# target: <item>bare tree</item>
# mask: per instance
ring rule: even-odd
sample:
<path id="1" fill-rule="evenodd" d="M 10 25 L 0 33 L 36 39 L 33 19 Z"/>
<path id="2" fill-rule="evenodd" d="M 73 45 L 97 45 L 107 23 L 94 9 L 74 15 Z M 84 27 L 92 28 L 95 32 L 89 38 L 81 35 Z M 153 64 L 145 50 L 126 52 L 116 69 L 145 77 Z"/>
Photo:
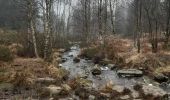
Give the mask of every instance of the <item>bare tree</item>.
<path id="1" fill-rule="evenodd" d="M 27 7 L 28 6 L 27 10 L 28 8 L 28 16 L 29 28 L 32 35 L 33 44 L 34 48 L 34 52 L 36 57 L 39 58 L 39 56 L 37 46 L 37 41 L 36 43 L 37 39 L 36 41 L 35 30 L 35 17 L 34 8 L 36 4 L 34 3 L 37 3 L 33 0 L 27 0 L 27 5 L 28 3 Z"/>
<path id="2" fill-rule="evenodd" d="M 45 23 L 44 21 L 45 25 L 45 41 L 44 48 L 45 46 L 44 51 L 44 59 L 47 59 L 50 54 L 51 51 L 49 50 L 51 49 L 50 46 L 50 36 L 51 22 L 50 24 L 51 17 L 51 13 L 53 2 L 53 0 L 45 0 Z"/>

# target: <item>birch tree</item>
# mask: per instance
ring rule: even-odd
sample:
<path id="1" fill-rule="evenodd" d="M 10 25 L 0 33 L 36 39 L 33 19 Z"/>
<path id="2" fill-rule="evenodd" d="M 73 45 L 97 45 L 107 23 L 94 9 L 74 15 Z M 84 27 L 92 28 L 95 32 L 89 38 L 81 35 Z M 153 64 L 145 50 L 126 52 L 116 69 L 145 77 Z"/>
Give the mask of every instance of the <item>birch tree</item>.
<path id="1" fill-rule="evenodd" d="M 29 24 L 27 25 L 29 25 L 29 29 L 31 33 L 32 37 L 32 41 L 34 48 L 34 52 L 36 57 L 39 58 L 39 56 L 37 46 L 37 42 L 35 34 L 36 34 L 35 31 L 35 22 L 36 14 L 34 13 L 35 11 L 34 12 L 36 3 L 34 0 L 27 0 L 27 4 L 28 8 L 27 7 L 28 11 L 28 20 Z"/>
<path id="2" fill-rule="evenodd" d="M 44 59 L 47 59 L 49 56 L 51 51 L 49 50 L 51 50 L 50 45 L 50 37 L 51 35 L 50 34 L 51 30 L 50 32 L 51 26 L 51 22 L 50 24 L 51 17 L 51 13 L 53 2 L 53 0 L 45 0 L 45 23 L 44 21 L 45 27 L 45 37 L 44 52 Z"/>

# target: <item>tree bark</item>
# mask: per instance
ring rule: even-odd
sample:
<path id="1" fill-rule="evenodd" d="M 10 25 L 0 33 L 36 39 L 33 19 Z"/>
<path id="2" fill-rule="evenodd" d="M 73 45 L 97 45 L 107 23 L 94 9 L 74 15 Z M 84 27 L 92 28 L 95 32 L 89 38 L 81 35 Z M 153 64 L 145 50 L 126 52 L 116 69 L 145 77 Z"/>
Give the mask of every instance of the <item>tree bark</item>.
<path id="1" fill-rule="evenodd" d="M 36 38 L 35 33 L 35 31 L 34 22 L 35 24 L 34 19 L 35 21 L 34 16 L 34 10 L 33 12 L 34 8 L 34 3 L 33 5 L 34 1 L 35 0 L 28 0 L 28 15 L 29 23 L 30 31 L 32 35 L 32 40 L 34 48 L 34 52 L 36 57 L 39 58 L 39 56 L 37 46 Z"/>

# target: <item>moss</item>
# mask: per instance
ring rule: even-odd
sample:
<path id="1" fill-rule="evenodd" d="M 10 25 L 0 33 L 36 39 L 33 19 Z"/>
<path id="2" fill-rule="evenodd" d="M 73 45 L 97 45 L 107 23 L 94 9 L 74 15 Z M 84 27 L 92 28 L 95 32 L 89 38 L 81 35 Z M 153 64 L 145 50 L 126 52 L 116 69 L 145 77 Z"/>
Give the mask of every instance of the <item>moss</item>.
<path id="1" fill-rule="evenodd" d="M 6 62 L 14 60 L 13 59 L 13 58 L 12 54 L 8 48 L 4 46 L 0 46 L 0 60 L 2 61 L 6 61 Z"/>

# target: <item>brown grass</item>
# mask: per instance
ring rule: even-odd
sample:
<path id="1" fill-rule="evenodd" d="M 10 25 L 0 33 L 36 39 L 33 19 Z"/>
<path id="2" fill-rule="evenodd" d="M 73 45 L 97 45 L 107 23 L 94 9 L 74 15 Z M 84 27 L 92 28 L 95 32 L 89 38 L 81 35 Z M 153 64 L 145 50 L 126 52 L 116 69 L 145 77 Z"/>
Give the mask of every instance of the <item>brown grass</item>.
<path id="1" fill-rule="evenodd" d="M 2 75 L 0 77 L 0 82 L 8 82 L 12 83 L 17 86 L 31 86 L 33 85 L 36 78 L 41 78 L 48 77 L 55 78 L 57 80 L 61 80 L 68 75 L 67 71 L 63 69 L 60 69 L 54 66 L 48 64 L 48 63 L 41 59 L 25 58 L 15 58 L 13 62 L 9 63 L 4 63 L 0 66 L 0 70 Z"/>

